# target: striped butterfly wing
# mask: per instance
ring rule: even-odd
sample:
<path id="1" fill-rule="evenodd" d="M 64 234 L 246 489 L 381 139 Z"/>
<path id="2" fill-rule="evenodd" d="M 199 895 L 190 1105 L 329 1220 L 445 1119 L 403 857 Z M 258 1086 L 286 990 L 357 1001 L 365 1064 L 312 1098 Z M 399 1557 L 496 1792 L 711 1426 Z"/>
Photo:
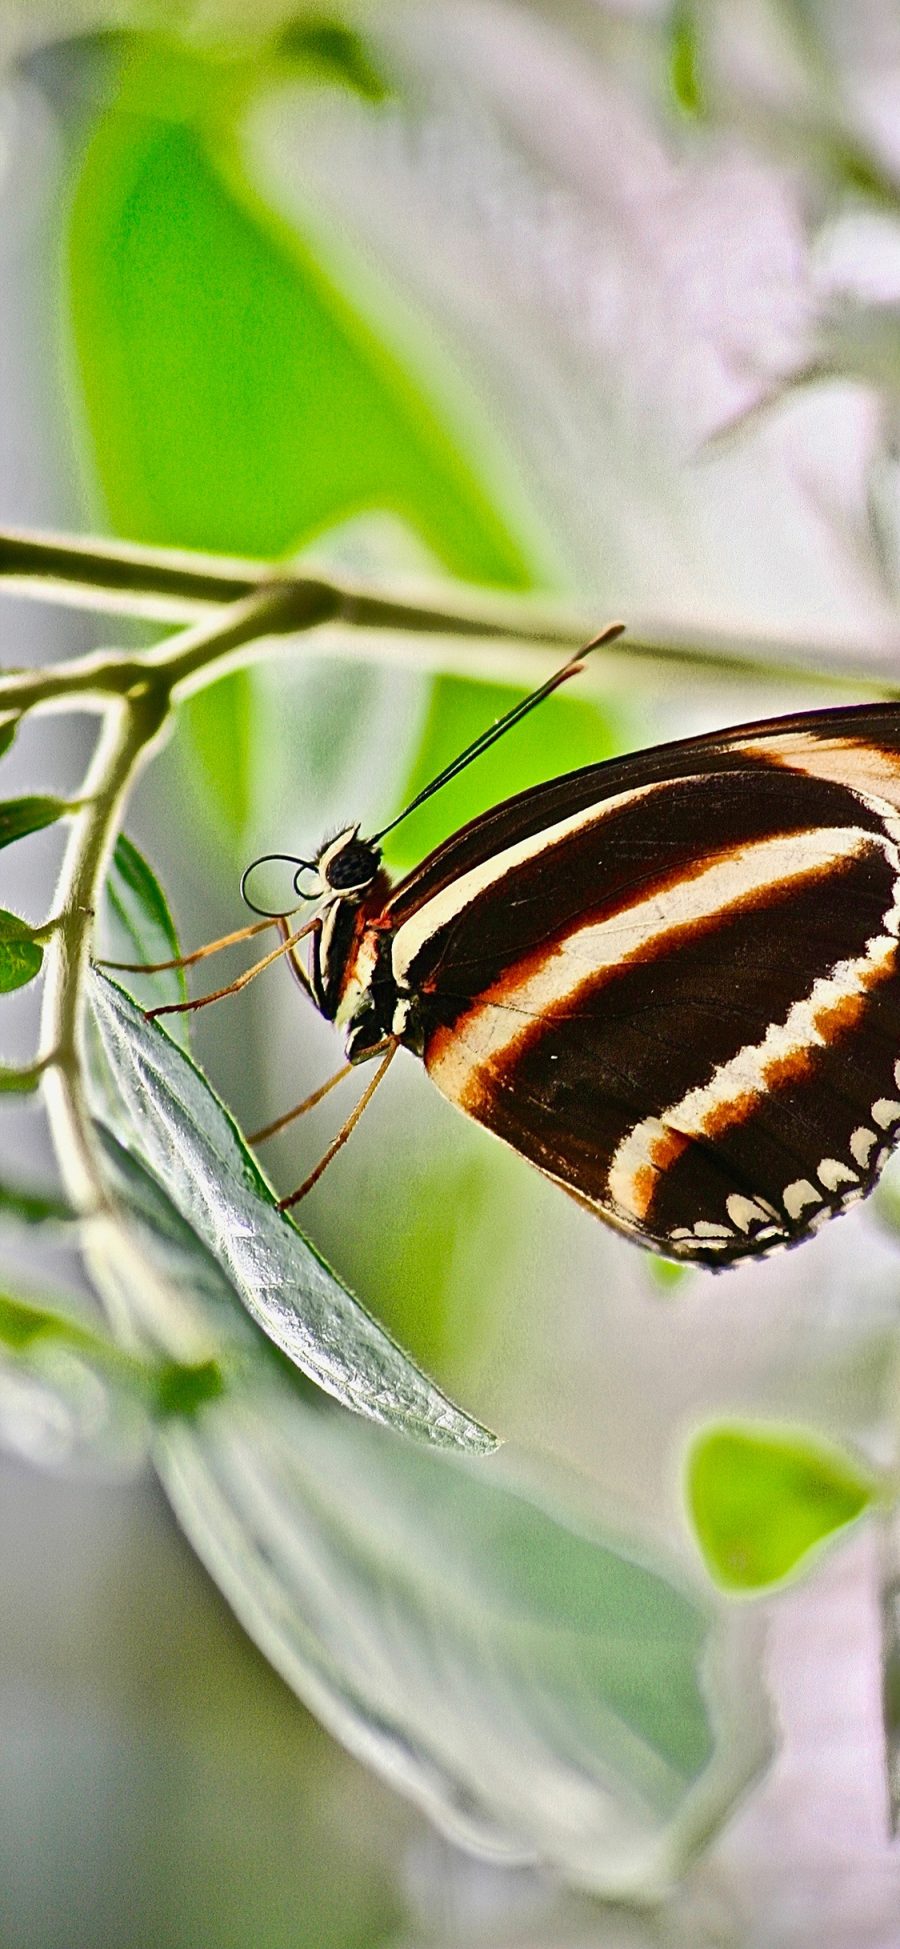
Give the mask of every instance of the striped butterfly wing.
<path id="1" fill-rule="evenodd" d="M 426 1067 L 442 1093 L 614 1225 L 668 1255 L 719 1264 L 799 1238 L 871 1188 L 900 1121 L 900 977 L 896 960 L 900 922 L 900 709 L 884 706 L 810 714 L 680 743 L 570 775 L 496 808 L 453 837 L 394 891 L 389 906 L 394 978 L 417 997 Z"/>

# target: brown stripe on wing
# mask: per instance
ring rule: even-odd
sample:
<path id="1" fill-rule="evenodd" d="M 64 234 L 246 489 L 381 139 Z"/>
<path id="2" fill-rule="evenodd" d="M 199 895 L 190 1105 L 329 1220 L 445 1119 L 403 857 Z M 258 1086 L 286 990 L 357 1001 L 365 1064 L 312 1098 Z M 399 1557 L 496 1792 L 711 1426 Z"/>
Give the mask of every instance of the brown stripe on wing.
<path id="1" fill-rule="evenodd" d="M 667 891 L 707 870 L 711 858 L 722 857 L 744 845 L 823 827 L 851 826 L 883 834 L 881 818 L 836 783 L 801 776 L 760 762 L 729 773 L 676 780 L 660 791 L 607 811 L 596 826 L 583 829 L 516 866 L 467 902 L 450 920 L 435 926 L 404 972 L 404 985 L 430 993 L 443 1021 L 452 1022 L 464 999 L 487 991 L 513 965 L 578 925 L 593 925 L 627 910 L 637 899 L 658 898 L 663 915 Z M 428 921 L 427 906 L 414 922 L 417 928 Z M 395 953 L 403 951 L 402 928 L 395 937 Z"/>
<path id="2" fill-rule="evenodd" d="M 438 1087 L 470 1115 L 585 1198 L 602 1204 L 608 1200 L 609 1165 L 629 1133 L 685 1096 L 746 1046 L 760 1044 L 773 1021 L 782 1021 L 810 991 L 813 975 L 864 952 L 893 896 L 894 874 L 881 849 L 875 847 L 787 888 L 775 881 L 742 907 L 728 907 L 697 926 L 658 936 L 641 959 L 611 971 L 534 1019 L 522 1019 L 512 1039 L 500 1003 L 486 1009 L 483 998 L 447 1026 L 438 1007 L 425 998 L 425 1062 Z M 673 1151 L 665 1160 L 665 1180 L 690 1164 Z M 644 1214 L 633 1205 L 619 1219 L 637 1224 Z M 491 1015 L 501 1027 L 492 1051 Z M 786 1138 L 783 1147 L 788 1164 L 794 1152 Z M 716 1179 L 722 1213 L 721 1170 Z M 652 1185 L 643 1186 L 648 1210 Z"/>

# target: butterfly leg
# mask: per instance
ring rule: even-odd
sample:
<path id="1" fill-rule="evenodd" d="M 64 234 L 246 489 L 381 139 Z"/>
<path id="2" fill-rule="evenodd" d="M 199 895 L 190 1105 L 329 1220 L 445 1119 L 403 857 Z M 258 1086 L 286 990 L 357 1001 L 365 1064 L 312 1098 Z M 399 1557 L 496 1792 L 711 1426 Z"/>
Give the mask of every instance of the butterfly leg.
<path id="1" fill-rule="evenodd" d="M 354 1065 L 347 1062 L 333 1075 L 300 1103 L 251 1135 L 247 1140 L 254 1145 L 267 1140 L 320 1103 L 352 1070 Z"/>
<path id="2" fill-rule="evenodd" d="M 285 1211 L 299 1203 L 317 1183 L 331 1161 L 347 1141 L 386 1073 L 400 1043 L 394 1038 L 386 1038 L 386 1051 L 376 1071 L 356 1105 L 314 1169 L 295 1191 L 279 1201 L 278 1210 Z"/>
<path id="3" fill-rule="evenodd" d="M 287 935 L 279 945 L 228 984 L 205 995 L 183 1002 L 161 1005 L 147 1011 L 147 1019 L 155 1019 L 162 1015 L 194 1012 L 214 1002 L 241 991 L 252 980 L 285 953 L 290 953 L 297 943 L 321 924 L 318 915 L 314 917 L 301 928 Z"/>
<path id="4" fill-rule="evenodd" d="M 153 964 L 141 963 L 136 964 L 104 959 L 98 960 L 96 966 L 122 972 L 148 974 L 187 968 L 222 950 L 259 934 L 276 923 L 273 918 L 251 924 L 208 943 L 184 955 Z"/>

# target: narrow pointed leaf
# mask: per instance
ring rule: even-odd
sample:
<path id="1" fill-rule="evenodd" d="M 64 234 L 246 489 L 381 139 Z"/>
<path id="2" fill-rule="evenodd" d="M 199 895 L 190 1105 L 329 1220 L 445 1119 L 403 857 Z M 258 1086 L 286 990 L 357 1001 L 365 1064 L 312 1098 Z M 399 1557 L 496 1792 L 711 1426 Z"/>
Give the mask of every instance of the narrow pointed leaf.
<path id="1" fill-rule="evenodd" d="M 346 1406 L 435 1442 L 486 1451 L 495 1445 L 493 1436 L 454 1407 L 353 1297 L 276 1205 L 275 1197 L 226 1110 L 192 1061 L 112 983 L 95 973 L 92 990 L 93 1010 L 114 1091 L 102 1109 L 115 1115 L 115 1133 L 158 1180 L 182 1216 L 223 1267 L 251 1316 L 301 1370 Z"/>
<path id="2" fill-rule="evenodd" d="M 4 756 L 11 746 L 15 738 L 19 722 L 18 714 L 0 717 L 0 759 Z"/>
<path id="3" fill-rule="evenodd" d="M 688 1506 L 703 1557 L 713 1579 L 732 1592 L 757 1592 L 780 1582 L 799 1569 L 812 1552 L 861 1515 L 877 1495 L 877 1482 L 850 1456 L 801 1430 L 770 1429 L 730 1424 L 707 1428 L 696 1438 L 688 1454 L 686 1484 Z"/>
<path id="4" fill-rule="evenodd" d="M 180 952 L 178 937 L 166 898 L 151 867 L 130 839 L 120 834 L 106 881 L 104 909 L 104 952 L 110 960 L 153 964 L 177 958 Z M 115 981 L 143 1007 L 159 1006 L 186 1000 L 188 992 L 184 969 L 174 969 L 146 976 L 116 972 Z M 188 1017 L 171 1017 L 169 1034 L 186 1048 L 188 1041 Z"/>
<path id="5" fill-rule="evenodd" d="M 58 821 L 69 809 L 64 801 L 54 797 L 44 796 L 30 796 L 0 803 L 0 850 L 28 834 L 42 829 Z"/>
<path id="6" fill-rule="evenodd" d="M 51 1188 L 5 1182 L 0 1182 L 0 1221 L 8 1219 L 31 1226 L 47 1223 L 70 1223 L 78 1215 L 61 1193 Z"/>
<path id="7" fill-rule="evenodd" d="M 23 919 L 8 911 L 0 909 L 0 992 L 10 992 L 29 983 L 39 973 L 43 960 L 43 948 L 34 938 L 33 931 Z"/>

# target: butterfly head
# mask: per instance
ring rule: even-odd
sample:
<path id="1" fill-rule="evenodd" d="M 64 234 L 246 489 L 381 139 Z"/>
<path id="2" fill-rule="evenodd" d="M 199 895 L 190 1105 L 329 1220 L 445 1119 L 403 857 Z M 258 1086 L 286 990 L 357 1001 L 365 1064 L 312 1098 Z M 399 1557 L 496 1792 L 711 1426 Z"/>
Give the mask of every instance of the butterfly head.
<path id="1" fill-rule="evenodd" d="M 325 844 L 316 857 L 314 871 L 319 886 L 315 890 L 322 896 L 330 895 L 350 899 L 360 898 L 371 888 L 377 877 L 381 866 L 381 851 L 375 843 L 361 838 L 358 824 L 344 830 Z"/>
<path id="2" fill-rule="evenodd" d="M 250 879 L 258 869 L 274 861 L 286 862 L 294 867 L 293 891 L 299 901 L 323 902 L 329 905 L 345 902 L 352 906 L 364 899 L 378 879 L 381 868 L 381 849 L 375 841 L 361 838 L 358 824 L 346 828 L 322 845 L 313 860 L 280 853 L 263 855 L 251 862 L 242 875 L 241 892 L 246 903 L 255 912 L 265 917 L 285 920 L 296 909 L 282 907 L 272 908 L 259 905 L 249 892 Z"/>

